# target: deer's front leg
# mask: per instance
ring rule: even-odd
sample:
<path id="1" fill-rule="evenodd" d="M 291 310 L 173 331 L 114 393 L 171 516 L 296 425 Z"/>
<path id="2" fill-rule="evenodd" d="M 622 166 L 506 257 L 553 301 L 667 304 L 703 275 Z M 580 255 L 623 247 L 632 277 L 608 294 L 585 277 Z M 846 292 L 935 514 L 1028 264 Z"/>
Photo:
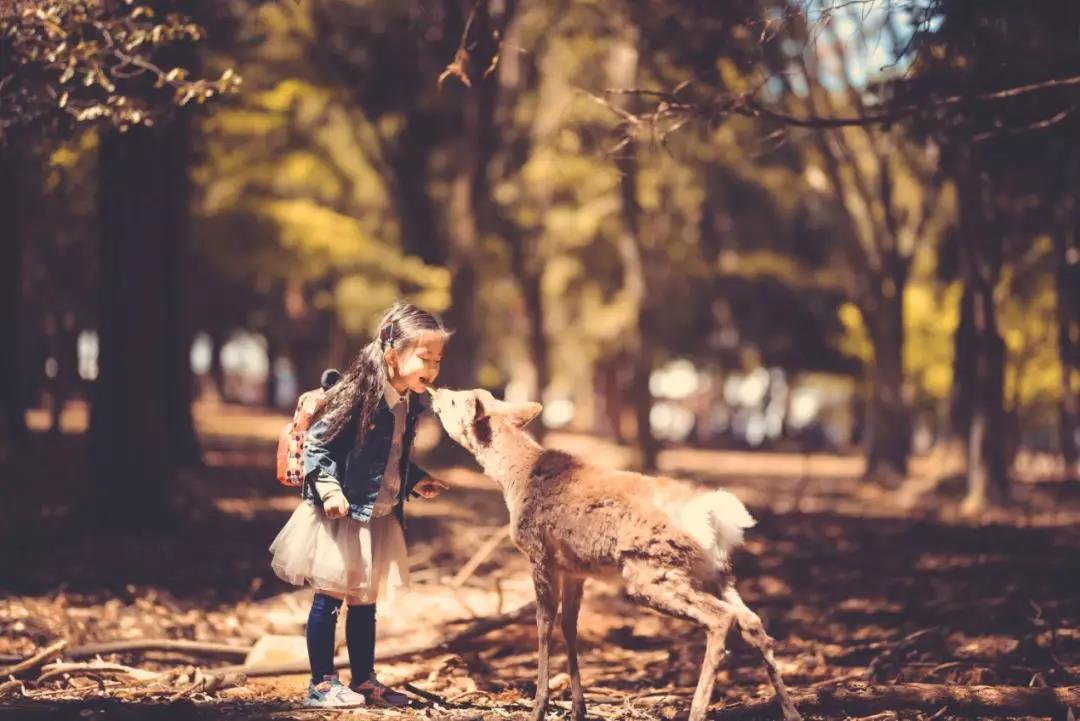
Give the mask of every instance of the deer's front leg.
<path id="1" fill-rule="evenodd" d="M 578 618 L 583 591 L 584 579 L 562 576 L 560 581 L 562 605 L 562 627 L 567 650 L 567 657 L 573 698 L 572 721 L 585 721 L 585 700 L 581 683 L 578 658 L 577 639 Z"/>
<path id="2" fill-rule="evenodd" d="M 549 697 L 549 658 L 550 642 L 555 619 L 558 609 L 559 592 L 556 572 L 545 564 L 533 565 L 533 577 L 536 595 L 536 612 L 539 644 L 538 651 L 538 670 L 536 696 L 534 706 L 533 721 L 542 721 L 546 713 Z"/>

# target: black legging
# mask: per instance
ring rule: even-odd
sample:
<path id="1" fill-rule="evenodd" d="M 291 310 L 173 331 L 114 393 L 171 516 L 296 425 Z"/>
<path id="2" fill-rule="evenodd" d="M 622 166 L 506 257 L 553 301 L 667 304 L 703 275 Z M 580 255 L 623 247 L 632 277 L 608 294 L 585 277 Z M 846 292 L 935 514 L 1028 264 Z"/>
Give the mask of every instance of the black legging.
<path id="1" fill-rule="evenodd" d="M 334 644 L 336 624 L 342 600 L 320 593 L 315 593 L 309 614 L 307 628 L 307 645 L 313 683 L 320 683 L 326 676 L 334 675 Z M 349 605 L 346 626 L 346 639 L 353 684 L 361 684 L 373 674 L 376 621 L 375 623 L 375 604 L 365 605 Z"/>

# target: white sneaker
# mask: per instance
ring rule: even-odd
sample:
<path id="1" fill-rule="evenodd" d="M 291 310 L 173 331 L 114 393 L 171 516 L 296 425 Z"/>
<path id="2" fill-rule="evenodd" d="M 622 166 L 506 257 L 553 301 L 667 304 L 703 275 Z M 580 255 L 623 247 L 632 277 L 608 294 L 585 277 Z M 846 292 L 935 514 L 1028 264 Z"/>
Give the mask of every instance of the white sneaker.
<path id="1" fill-rule="evenodd" d="M 316 708 L 345 708 L 365 705 L 366 701 L 365 697 L 341 683 L 336 675 L 326 675 L 321 683 L 310 683 L 307 696 L 304 701 L 304 706 Z"/>

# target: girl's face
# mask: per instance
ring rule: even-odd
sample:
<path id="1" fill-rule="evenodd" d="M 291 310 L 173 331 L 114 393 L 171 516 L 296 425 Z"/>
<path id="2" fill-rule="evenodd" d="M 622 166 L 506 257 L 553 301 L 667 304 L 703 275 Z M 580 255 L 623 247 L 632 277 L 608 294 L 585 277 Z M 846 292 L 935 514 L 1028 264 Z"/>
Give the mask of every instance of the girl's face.
<path id="1" fill-rule="evenodd" d="M 394 348 L 387 349 L 385 356 L 391 383 L 400 391 L 408 389 L 418 393 L 426 393 L 426 386 L 433 384 L 438 376 L 446 342 L 446 334 L 436 331 L 429 331 L 419 336 L 414 343 L 407 345 L 399 352 Z"/>

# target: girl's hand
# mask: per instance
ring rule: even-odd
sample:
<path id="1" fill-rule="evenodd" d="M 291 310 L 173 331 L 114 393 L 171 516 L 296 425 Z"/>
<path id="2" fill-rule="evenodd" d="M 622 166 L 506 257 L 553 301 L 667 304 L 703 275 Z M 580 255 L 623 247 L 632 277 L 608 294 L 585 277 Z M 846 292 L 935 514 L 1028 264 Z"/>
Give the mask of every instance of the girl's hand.
<path id="1" fill-rule="evenodd" d="M 344 517 L 349 512 L 349 503 L 343 493 L 338 492 L 331 495 L 323 501 L 323 509 L 327 517 L 332 519 Z"/>
<path id="2" fill-rule="evenodd" d="M 438 496 L 442 490 L 448 490 L 449 486 L 445 483 L 439 480 L 429 477 L 417 483 L 413 490 L 425 499 L 432 499 Z"/>

